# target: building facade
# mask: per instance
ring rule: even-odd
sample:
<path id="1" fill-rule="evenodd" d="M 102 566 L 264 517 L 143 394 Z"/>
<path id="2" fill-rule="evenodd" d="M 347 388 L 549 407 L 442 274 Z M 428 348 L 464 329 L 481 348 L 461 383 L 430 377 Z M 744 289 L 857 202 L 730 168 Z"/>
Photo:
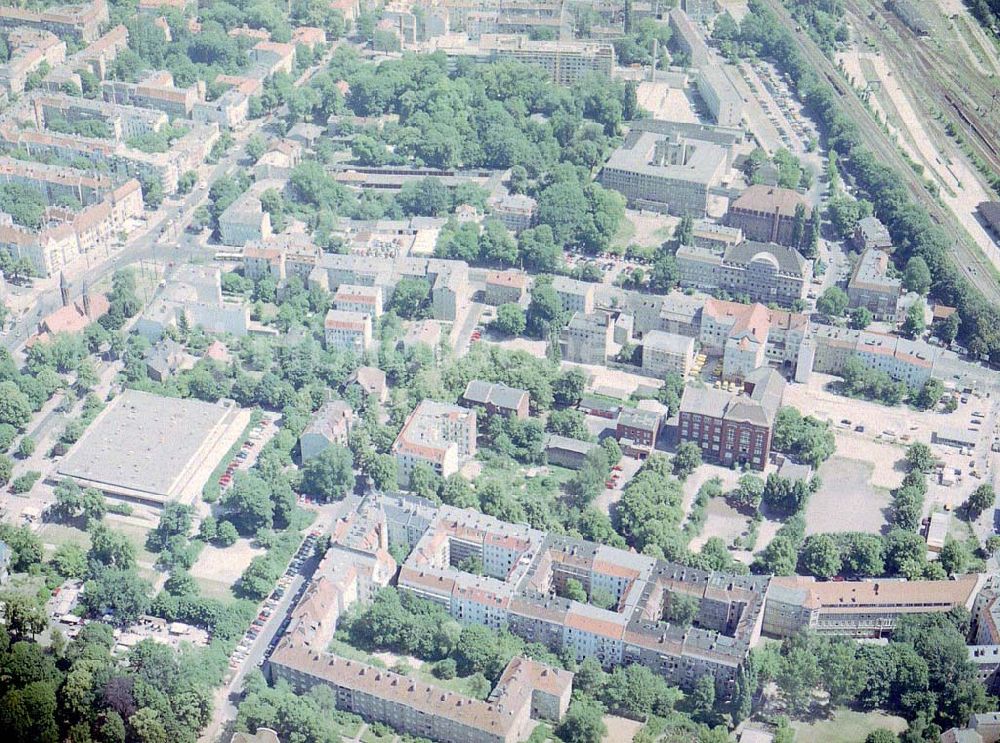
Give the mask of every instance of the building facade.
<path id="1" fill-rule="evenodd" d="M 743 464 L 761 471 L 769 459 L 774 420 L 781 403 L 785 383 L 782 377 L 772 369 L 764 368 L 751 373 L 744 383 L 744 393 L 735 396 L 716 388 L 689 386 L 685 388 L 680 405 L 678 432 L 680 442 L 692 441 L 700 446 L 704 458 L 724 465 Z"/>
<path id="2" fill-rule="evenodd" d="M 796 191 L 763 185 L 752 185 L 731 203 L 726 216 L 726 224 L 741 229 L 749 240 L 764 242 L 773 242 L 792 247 L 796 247 L 796 213 L 809 217 L 808 205 Z"/>

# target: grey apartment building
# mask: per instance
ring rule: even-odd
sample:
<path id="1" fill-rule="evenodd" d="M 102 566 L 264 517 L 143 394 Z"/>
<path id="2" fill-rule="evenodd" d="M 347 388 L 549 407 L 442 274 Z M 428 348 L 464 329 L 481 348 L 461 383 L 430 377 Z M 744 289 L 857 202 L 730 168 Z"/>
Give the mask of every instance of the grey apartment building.
<path id="1" fill-rule="evenodd" d="M 804 297 L 811 277 L 811 264 L 795 249 L 772 243 L 764 243 L 748 240 L 727 249 L 724 253 L 693 246 L 681 246 L 676 254 L 681 285 L 709 291 L 721 290 L 738 295 L 745 295 L 755 302 L 789 305 Z"/>
<path id="2" fill-rule="evenodd" d="M 560 346 L 563 358 L 567 361 L 584 364 L 603 365 L 613 350 L 614 324 L 607 313 L 600 312 L 585 314 L 577 311 L 573 316 L 567 326 L 560 335 Z"/>
<path id="3" fill-rule="evenodd" d="M 888 254 L 872 247 L 862 254 L 847 286 L 847 292 L 851 308 L 867 308 L 877 320 L 895 321 L 898 300 L 901 292 L 901 279 L 889 274 L 890 260 Z"/>

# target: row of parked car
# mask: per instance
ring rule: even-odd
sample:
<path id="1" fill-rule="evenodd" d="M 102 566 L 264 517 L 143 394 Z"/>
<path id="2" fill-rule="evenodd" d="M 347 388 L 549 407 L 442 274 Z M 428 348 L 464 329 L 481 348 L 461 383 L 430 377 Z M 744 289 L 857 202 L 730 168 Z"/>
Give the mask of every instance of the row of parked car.
<path id="1" fill-rule="evenodd" d="M 250 461 L 250 456 L 261 444 L 261 440 L 264 434 L 264 429 L 270 422 L 268 418 L 262 418 L 260 422 L 254 427 L 233 459 L 229 462 L 225 471 L 219 478 L 220 491 L 225 492 L 231 485 L 234 472 L 239 468 L 246 468 Z"/>
<path id="2" fill-rule="evenodd" d="M 305 562 L 312 553 L 321 532 L 313 531 L 304 540 L 290 562 L 284 574 L 280 577 L 274 590 L 262 603 L 259 613 L 236 648 L 230 659 L 230 667 L 235 669 L 245 661 L 254 643 L 277 609 L 294 578 L 300 573 Z M 256 663 L 259 667 L 276 645 L 287 628 L 290 619 L 286 616 L 271 641 L 266 651 Z M 289 603 L 291 607 L 300 596 L 296 594 Z M 299 594 L 305 589 L 305 583 L 299 588 Z"/>

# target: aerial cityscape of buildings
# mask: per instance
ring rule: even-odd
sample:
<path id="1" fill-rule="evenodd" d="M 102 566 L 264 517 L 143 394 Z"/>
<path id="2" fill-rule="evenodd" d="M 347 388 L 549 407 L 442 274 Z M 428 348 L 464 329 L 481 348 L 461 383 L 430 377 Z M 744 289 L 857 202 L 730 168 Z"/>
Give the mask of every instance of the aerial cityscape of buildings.
<path id="1" fill-rule="evenodd" d="M 428 740 L 470 743 L 649 741 L 1000 742 L 1000 376 L 1000 238 L 995 73 L 999 69 L 996 5 L 688 0 L 332 0 L 252 5 L 180 0 L 49 0 L 0 6 L 0 636 L 0 729 L 13 741 L 320 743 Z"/>

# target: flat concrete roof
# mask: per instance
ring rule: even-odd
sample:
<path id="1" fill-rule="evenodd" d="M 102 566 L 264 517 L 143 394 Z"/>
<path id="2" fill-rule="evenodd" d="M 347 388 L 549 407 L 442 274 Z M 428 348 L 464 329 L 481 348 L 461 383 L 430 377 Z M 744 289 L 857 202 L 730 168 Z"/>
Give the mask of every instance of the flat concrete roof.
<path id="1" fill-rule="evenodd" d="M 243 425 L 233 432 L 240 409 L 233 404 L 214 404 L 196 400 L 171 398 L 133 390 L 125 390 L 102 411 L 60 464 L 57 473 L 62 477 L 71 477 L 86 487 L 96 487 L 107 493 L 155 504 L 178 498 L 188 482 L 202 467 L 209 453 L 224 444 L 220 457 L 243 431 Z M 230 442 L 219 442 L 223 437 Z"/>

